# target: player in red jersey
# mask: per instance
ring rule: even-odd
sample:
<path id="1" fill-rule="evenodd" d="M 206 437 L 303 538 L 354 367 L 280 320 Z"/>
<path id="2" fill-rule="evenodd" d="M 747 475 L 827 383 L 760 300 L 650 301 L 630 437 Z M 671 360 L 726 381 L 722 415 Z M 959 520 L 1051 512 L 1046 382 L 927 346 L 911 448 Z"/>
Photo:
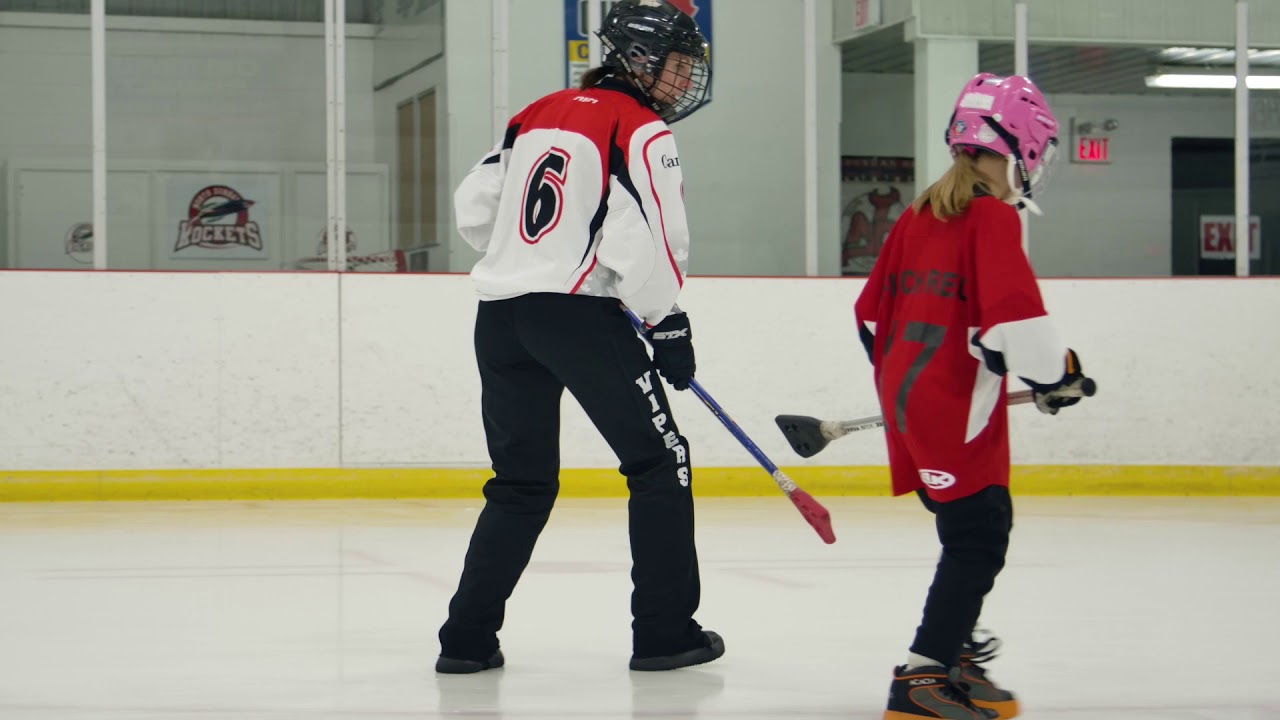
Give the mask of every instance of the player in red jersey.
<path id="1" fill-rule="evenodd" d="M 915 491 L 935 516 L 942 553 L 907 664 L 896 668 L 885 719 L 904 720 L 921 717 L 966 720 L 1013 717 L 1019 712 L 1015 697 L 987 680 L 981 664 L 994 656 L 996 641 L 975 642 L 972 635 L 985 597 L 1004 564 L 1013 519 L 1009 490 L 1010 458 L 1005 387 L 1010 374 L 1031 385 L 1038 407 L 1047 414 L 1080 401 L 1085 381 L 1077 355 L 1063 343 L 1046 312 L 1022 240 L 1018 206 L 1039 212 L 1031 200 L 1043 185 L 1056 153 L 1058 123 L 1041 92 L 1025 76 L 999 77 L 983 73 L 972 79 L 961 92 L 946 137 L 954 158 L 952 167 L 920 196 L 896 223 L 855 306 L 859 331 L 871 359 L 884 416 L 894 495 Z"/>

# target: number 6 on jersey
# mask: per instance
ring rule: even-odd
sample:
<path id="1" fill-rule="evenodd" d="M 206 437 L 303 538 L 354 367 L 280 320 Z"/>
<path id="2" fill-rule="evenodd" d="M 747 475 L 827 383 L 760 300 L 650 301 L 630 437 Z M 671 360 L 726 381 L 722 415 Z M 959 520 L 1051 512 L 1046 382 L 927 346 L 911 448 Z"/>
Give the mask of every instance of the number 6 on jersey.
<path id="1" fill-rule="evenodd" d="M 558 147 L 551 147 L 534 165 L 526 182 L 520 227 L 521 237 L 526 243 L 535 244 L 544 236 L 556 227 L 563 213 L 563 189 L 567 176 L 567 166 L 571 158 L 568 152 Z"/>

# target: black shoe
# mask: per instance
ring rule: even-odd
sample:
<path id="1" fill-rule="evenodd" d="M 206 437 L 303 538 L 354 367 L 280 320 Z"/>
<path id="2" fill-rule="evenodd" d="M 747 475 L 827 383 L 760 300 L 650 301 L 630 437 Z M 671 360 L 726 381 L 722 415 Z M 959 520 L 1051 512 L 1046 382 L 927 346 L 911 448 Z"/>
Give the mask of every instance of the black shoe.
<path id="1" fill-rule="evenodd" d="M 505 660 L 500 648 L 487 660 L 483 661 L 455 659 L 442 655 L 438 657 L 435 667 L 436 673 L 453 674 L 470 674 L 503 667 Z"/>
<path id="2" fill-rule="evenodd" d="M 704 631 L 704 635 L 708 645 L 671 655 L 640 658 L 633 655 L 630 661 L 630 669 L 634 671 L 665 671 L 707 663 L 716 660 L 724 654 L 725 650 L 724 641 L 717 633 L 710 631 Z"/>

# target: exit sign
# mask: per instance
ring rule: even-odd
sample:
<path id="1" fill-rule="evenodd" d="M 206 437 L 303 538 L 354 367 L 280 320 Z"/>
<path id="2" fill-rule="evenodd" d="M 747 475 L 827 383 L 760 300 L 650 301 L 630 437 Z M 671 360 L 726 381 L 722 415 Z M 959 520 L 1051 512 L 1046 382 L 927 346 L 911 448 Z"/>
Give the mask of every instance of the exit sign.
<path id="1" fill-rule="evenodd" d="M 1235 216 L 1223 215 L 1201 215 L 1199 219 L 1200 225 L 1200 259 L 1217 260 L 1234 259 L 1236 254 Z M 1251 215 L 1249 233 L 1250 260 L 1261 260 L 1260 217 L 1256 215 Z"/>
<path id="2" fill-rule="evenodd" d="M 882 0 L 855 0 L 854 11 L 854 29 L 859 31 L 880 24 L 881 6 Z"/>
<path id="3" fill-rule="evenodd" d="M 1110 138 L 1103 136 L 1090 136 L 1082 135 L 1076 137 L 1071 158 L 1074 162 L 1085 163 L 1110 163 Z"/>

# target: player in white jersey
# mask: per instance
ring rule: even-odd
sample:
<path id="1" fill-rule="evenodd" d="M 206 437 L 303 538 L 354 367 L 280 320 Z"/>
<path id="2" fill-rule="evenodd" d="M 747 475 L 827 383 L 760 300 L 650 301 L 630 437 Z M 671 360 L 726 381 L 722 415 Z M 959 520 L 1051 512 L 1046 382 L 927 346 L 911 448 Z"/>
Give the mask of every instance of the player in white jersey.
<path id="1" fill-rule="evenodd" d="M 437 672 L 471 674 L 504 664 L 497 636 L 508 600 L 547 521 L 559 489 L 560 398 L 567 387 L 617 455 L 630 492 L 629 525 L 634 569 L 632 670 L 667 670 L 712 661 L 724 653 L 723 640 L 693 620 L 700 596 L 689 447 L 677 428 L 658 373 L 677 389 L 686 389 L 696 369 L 688 317 L 675 306 L 686 272 L 689 244 L 679 155 L 669 126 L 709 102 L 710 76 L 705 38 L 690 17 L 663 0 L 624 0 L 615 4 L 599 32 L 606 55 L 604 66 L 588 72 L 579 88 L 554 93 L 534 102 L 512 118 L 502 139 L 474 168 L 455 192 L 456 221 L 465 241 L 485 254 L 470 273 L 480 296 L 474 343 L 481 377 L 483 419 L 494 475 L 484 486 L 486 502 L 473 534 L 460 581 L 441 632 Z M 623 311 L 624 304 L 645 320 L 654 352 L 652 361 Z"/>

